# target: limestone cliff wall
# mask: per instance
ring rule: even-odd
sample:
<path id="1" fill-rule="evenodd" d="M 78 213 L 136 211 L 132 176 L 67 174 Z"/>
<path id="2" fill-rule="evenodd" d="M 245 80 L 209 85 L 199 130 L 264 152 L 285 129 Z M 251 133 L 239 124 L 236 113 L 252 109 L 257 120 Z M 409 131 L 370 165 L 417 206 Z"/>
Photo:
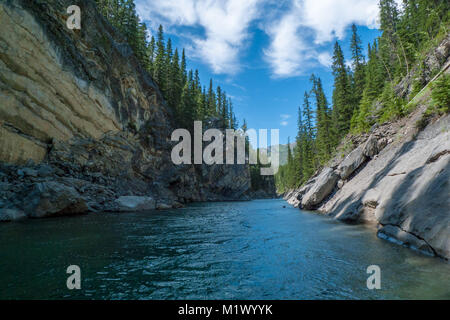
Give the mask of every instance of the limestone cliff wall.
<path id="1" fill-rule="evenodd" d="M 150 196 L 157 199 L 156 205 L 162 207 L 176 206 L 192 201 L 242 199 L 251 185 L 247 166 L 213 166 L 199 169 L 192 166 L 174 166 L 170 159 L 172 144 L 170 137 L 174 127 L 172 111 L 167 107 L 157 86 L 138 62 L 124 38 L 101 16 L 92 0 L 76 1 L 82 12 L 81 30 L 69 30 L 66 25 L 68 7 L 74 3 L 68 0 L 30 1 L 26 0 L 8 1 L 1 0 L 0 5 L 0 20 L 2 27 L 0 34 L 0 168 L 0 207 L 22 210 L 23 204 L 16 196 L 22 190 L 51 180 L 74 190 L 86 203 L 89 210 L 107 210 L 115 198 L 122 196 Z"/>
<path id="2" fill-rule="evenodd" d="M 54 140 L 66 141 L 74 137 L 88 137 L 96 139 L 107 133 L 123 131 L 129 124 L 134 124 L 138 130 L 146 121 L 152 121 L 168 128 L 168 115 L 155 84 L 140 68 L 129 47 L 99 15 L 90 1 L 81 1 L 83 29 L 71 31 L 66 26 L 66 8 L 70 5 L 70 1 L 48 1 L 44 2 L 22 1 L 9 1 L 1 3 L 0 14 L 2 29 L 0 36 L 0 78 L 1 98 L 0 115 L 2 130 L 0 160 L 17 163 L 22 163 L 29 159 L 39 162 L 44 160 L 47 146 Z M 11 140 L 18 140 L 28 148 L 15 148 Z"/>

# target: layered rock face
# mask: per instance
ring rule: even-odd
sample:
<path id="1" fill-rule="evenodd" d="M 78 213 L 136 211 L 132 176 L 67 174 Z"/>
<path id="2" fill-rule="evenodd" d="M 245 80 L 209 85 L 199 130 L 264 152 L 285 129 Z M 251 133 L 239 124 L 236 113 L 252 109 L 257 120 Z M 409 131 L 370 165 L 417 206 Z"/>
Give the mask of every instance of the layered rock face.
<path id="1" fill-rule="evenodd" d="M 337 156 L 300 189 L 290 191 L 284 198 L 293 206 L 309 210 L 315 210 L 345 222 L 358 223 L 368 223 L 376 226 L 379 237 L 414 248 L 428 254 L 438 256 L 448 260 L 450 256 L 450 114 L 436 119 L 422 131 L 417 128 L 417 124 L 431 101 L 430 92 L 425 92 L 415 102 L 419 106 L 411 115 L 396 122 L 375 126 L 368 135 L 354 137 L 356 147 L 344 157 Z M 435 51 L 446 59 L 440 59 L 439 65 L 443 72 L 450 73 L 450 38 L 447 38 Z M 436 61 L 427 57 L 427 61 Z"/>
<path id="2" fill-rule="evenodd" d="M 350 154 L 339 166 L 324 169 L 321 173 L 302 188 L 291 192 L 285 197 L 292 205 L 305 209 L 315 209 L 344 222 L 376 224 L 379 236 L 386 239 L 396 241 L 429 254 L 449 259 L 450 253 L 450 116 L 445 116 L 414 137 L 412 132 L 414 128 L 406 128 L 396 136 L 399 141 L 393 141 L 372 159 L 364 155 L 361 148 L 354 149 L 358 156 Z M 347 171 L 342 171 L 342 164 L 349 163 L 349 159 L 354 159 L 352 165 L 354 169 L 349 178 Z"/>
<path id="3" fill-rule="evenodd" d="M 128 207 L 115 200 L 124 196 L 144 197 L 145 208 L 151 207 L 147 198 L 152 197 L 156 208 L 177 207 L 186 202 L 225 199 L 242 199 L 250 186 L 248 166 L 173 166 L 170 155 L 173 144 L 169 139 L 174 128 L 172 111 L 167 107 L 158 88 L 149 75 L 142 69 L 125 40 L 97 11 L 93 1 L 85 0 L 76 2 L 82 13 L 82 30 L 69 30 L 66 25 L 68 7 L 74 3 L 67 0 L 37 1 L 0 1 L 0 19 L 2 26 L 0 39 L 0 218 L 29 216 L 34 217 L 102 210 L 113 210 Z M 27 206 L 23 194 L 29 192 L 30 200 L 36 207 Z"/>

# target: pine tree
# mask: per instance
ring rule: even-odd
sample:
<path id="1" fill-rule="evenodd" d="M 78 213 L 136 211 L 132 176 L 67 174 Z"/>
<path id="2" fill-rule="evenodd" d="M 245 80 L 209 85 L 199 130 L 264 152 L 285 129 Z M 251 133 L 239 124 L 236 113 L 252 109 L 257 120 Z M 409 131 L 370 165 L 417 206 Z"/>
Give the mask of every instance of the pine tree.
<path id="1" fill-rule="evenodd" d="M 288 150 L 288 161 L 286 166 L 287 184 L 288 188 L 293 188 L 296 183 L 295 178 L 295 160 L 292 151 L 290 141 L 290 137 L 288 137 L 288 142 L 287 146 Z"/>
<path id="2" fill-rule="evenodd" d="M 147 70 L 149 73 L 149 74 L 153 75 L 154 71 L 155 57 L 156 48 L 156 44 L 154 36 L 153 37 L 152 35 L 151 40 L 147 48 L 147 55 L 149 60 L 147 64 Z"/>
<path id="3" fill-rule="evenodd" d="M 409 62 L 407 58 L 405 46 L 401 38 L 399 37 L 398 30 L 400 19 L 400 14 L 395 0 L 380 0 L 379 6 L 380 8 L 380 28 L 383 32 L 383 33 L 380 39 L 380 49 L 384 57 L 390 56 L 388 65 L 395 70 L 395 75 L 404 75 L 404 71 L 409 72 Z"/>
<path id="4" fill-rule="evenodd" d="M 182 81 L 183 87 L 187 81 L 187 66 L 185 53 L 185 49 L 182 50 L 181 67 L 182 77 Z"/>
<path id="5" fill-rule="evenodd" d="M 335 132 L 341 137 L 345 135 L 349 130 L 351 117 L 353 116 L 353 106 L 351 96 L 350 84 L 344 57 L 342 50 L 338 42 L 335 43 L 332 68 L 334 79 L 333 104 L 334 120 Z"/>
<path id="6" fill-rule="evenodd" d="M 238 122 L 234 113 L 233 108 L 233 104 L 230 98 L 229 103 L 230 116 L 229 123 L 229 128 L 236 130 L 238 126 Z"/>
<path id="7" fill-rule="evenodd" d="M 353 94 L 353 102 L 354 108 L 357 108 L 362 98 L 363 93 L 365 85 L 365 59 L 363 54 L 361 41 L 359 36 L 357 32 L 357 27 L 353 23 L 352 28 L 352 36 L 351 45 L 352 55 L 353 79 L 352 88 Z"/>
<path id="8" fill-rule="evenodd" d="M 288 145 L 287 143 L 288 149 L 288 167 L 292 165 L 294 161 L 291 148 L 290 145 L 290 137 L 288 137 Z"/>
<path id="9" fill-rule="evenodd" d="M 303 166 L 302 170 L 304 176 L 309 178 L 314 173 L 316 165 L 315 163 L 314 144 L 315 135 L 313 129 L 313 117 L 309 99 L 309 95 L 306 91 L 304 95 L 303 112 L 305 138 L 303 144 L 303 155 L 302 153 L 303 161 Z"/>
<path id="10" fill-rule="evenodd" d="M 325 163 L 329 158 L 331 154 L 333 147 L 337 143 L 336 139 L 332 136 L 331 131 L 331 117 L 329 108 L 328 104 L 323 88 L 321 79 L 316 77 L 312 74 L 311 79 L 313 86 L 311 91 L 315 98 L 316 110 L 316 128 L 317 134 L 316 141 L 318 161 L 320 163 Z"/>
<path id="11" fill-rule="evenodd" d="M 442 0 L 404 0 L 402 10 L 398 9 L 396 0 L 380 0 L 380 22 L 382 35 L 369 45 L 367 59 L 363 54 L 361 42 L 356 26 L 352 26 L 351 48 L 352 54 L 352 68 L 347 67 L 340 45 L 336 43 L 334 48 L 333 65 L 334 86 L 331 111 L 328 106 L 321 81 L 313 75 L 311 79 L 312 84 L 311 95 L 305 94 L 303 109 L 299 110 L 298 133 L 293 153 L 288 155 L 288 164 L 281 167 L 276 177 L 277 189 L 285 191 L 306 182 L 317 169 L 331 157 L 338 142 L 348 131 L 350 125 L 353 132 L 368 131 L 376 121 L 380 123 L 405 115 L 408 111 L 403 100 L 396 92 L 395 88 L 399 81 L 409 72 L 413 71 L 414 85 L 419 91 L 430 78 L 430 74 L 422 73 L 419 63 L 427 53 L 447 36 L 450 23 L 450 2 Z M 448 113 L 448 97 L 449 77 L 443 77 L 431 86 L 433 103 L 426 112 Z M 315 107 L 313 120 L 310 98 L 314 99 Z M 418 92 L 414 88 L 409 100 Z M 435 69 L 431 74 L 439 72 Z"/>
<path id="12" fill-rule="evenodd" d="M 223 104 L 222 114 L 221 118 L 222 118 L 224 128 L 229 128 L 229 121 L 230 117 L 229 110 L 229 101 L 227 97 L 226 92 L 224 92 L 222 106 Z"/>
<path id="13" fill-rule="evenodd" d="M 160 89 L 166 99 L 166 76 L 165 78 L 166 72 L 166 52 L 164 38 L 164 33 L 162 25 L 160 25 L 158 31 L 156 46 L 157 50 L 156 55 L 154 66 L 154 70 L 153 77 L 156 82 L 159 86 Z"/>
<path id="14" fill-rule="evenodd" d="M 165 55 L 163 65 L 163 75 L 164 79 L 163 81 L 165 85 L 164 90 L 165 98 L 169 105 L 173 106 L 173 98 L 174 91 L 171 71 L 172 65 L 173 52 L 172 49 L 171 39 L 169 38 L 167 41 L 167 45 L 165 49 Z"/>
<path id="15" fill-rule="evenodd" d="M 223 108 L 224 108 L 223 104 L 223 100 L 221 88 L 219 85 L 216 90 L 216 106 L 217 114 L 220 118 L 221 116 L 221 123 L 223 127 L 223 117 L 222 119 L 223 112 Z"/>
<path id="16" fill-rule="evenodd" d="M 369 46 L 368 50 L 369 54 L 369 60 L 366 67 L 366 75 L 365 86 L 362 98 L 359 105 L 359 109 L 355 113 L 352 119 L 352 130 L 356 132 L 367 131 L 371 126 L 373 124 L 370 118 L 372 111 L 372 105 L 374 100 L 382 93 L 385 82 L 387 71 L 378 50 L 377 42 L 375 39 L 373 46 Z"/>
<path id="17" fill-rule="evenodd" d="M 213 87 L 213 81 L 211 78 L 210 81 L 207 97 L 208 110 L 207 115 L 210 116 L 215 116 L 217 115 L 216 102 L 216 98 Z"/>
<path id="18" fill-rule="evenodd" d="M 298 119 L 297 124 L 298 130 L 296 140 L 296 144 L 294 150 L 294 174 L 296 183 L 296 187 L 304 183 L 304 175 L 302 170 L 303 168 L 304 162 L 303 158 L 305 142 L 305 136 L 306 138 L 304 127 L 302 116 L 301 107 L 298 110 Z"/>
<path id="19" fill-rule="evenodd" d="M 152 36 L 150 42 L 147 41 L 147 29 L 145 23 L 141 22 L 136 12 L 134 0 L 96 0 L 99 10 L 108 20 L 125 38 L 143 67 L 148 71 L 159 88 L 168 104 L 175 112 L 177 124 L 188 129 L 192 129 L 193 121 L 205 119 L 212 116 L 220 118 L 223 128 L 237 127 L 237 121 L 232 109 L 232 103 L 223 90 L 218 88 L 217 96 L 213 88 L 211 79 L 208 93 L 201 84 L 198 70 L 187 72 L 187 64 L 184 48 L 181 55 L 181 62 L 178 48 L 173 51 L 171 38 L 165 43 L 163 26 L 159 26 L 156 38 Z"/>
<path id="20" fill-rule="evenodd" d="M 181 71 L 179 63 L 179 57 L 178 50 L 176 49 L 170 63 L 169 67 L 169 88 L 170 88 L 168 100 L 170 106 L 175 110 L 177 109 L 181 102 L 182 88 L 183 90 Z"/>

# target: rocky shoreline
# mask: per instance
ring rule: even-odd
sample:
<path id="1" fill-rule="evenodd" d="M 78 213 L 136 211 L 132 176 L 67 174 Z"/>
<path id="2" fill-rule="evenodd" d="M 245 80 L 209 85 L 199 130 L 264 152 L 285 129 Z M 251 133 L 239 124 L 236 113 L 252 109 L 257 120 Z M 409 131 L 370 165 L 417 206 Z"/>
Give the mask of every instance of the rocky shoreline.
<path id="1" fill-rule="evenodd" d="M 301 209 L 312 210 L 332 217 L 343 222 L 368 224 L 376 226 L 379 237 L 446 260 L 450 259 L 450 130 L 450 115 L 436 120 L 420 133 L 414 125 L 424 112 L 423 108 L 414 112 L 411 116 L 396 123 L 387 124 L 373 129 L 370 135 L 345 157 L 339 156 L 334 159 L 303 186 L 284 195 L 284 199 L 290 204 Z"/>
<path id="2" fill-rule="evenodd" d="M 231 194 L 213 193 L 204 194 L 205 198 L 197 199 L 182 199 L 175 197 L 170 190 L 166 190 L 165 198 L 158 186 L 150 186 L 138 180 L 121 181 L 114 177 L 104 175 L 100 173 L 89 173 L 77 174 L 66 168 L 71 163 L 63 163 L 66 167 L 52 165 L 45 163 L 36 164 L 30 160 L 26 165 L 22 166 L 7 164 L 0 164 L 0 222 L 5 222 L 21 220 L 27 218 L 40 218 L 75 215 L 99 212 L 130 212 L 154 210 L 162 210 L 182 207 L 187 203 L 195 201 L 247 201 L 261 199 L 272 199 L 277 197 L 273 190 L 248 190 L 235 197 Z"/>
<path id="3" fill-rule="evenodd" d="M 420 66 L 415 66 L 410 72 L 395 88 L 397 94 L 406 99 L 413 98 L 409 106 L 414 110 L 404 118 L 372 127 L 369 133 L 357 135 L 348 135 L 341 143 L 334 158 L 302 187 L 284 194 L 284 199 L 293 206 L 327 215 L 343 222 L 368 224 L 376 226 L 377 234 L 380 238 L 401 244 L 426 254 L 450 260 L 450 114 L 424 121 L 427 109 L 432 103 L 430 86 L 433 70 L 441 71 L 438 74 L 450 73 L 450 33 L 438 46 L 430 51 Z M 412 97 L 414 82 L 419 80 L 428 84 L 420 93 Z M 381 106 L 375 105 L 374 113 Z"/>

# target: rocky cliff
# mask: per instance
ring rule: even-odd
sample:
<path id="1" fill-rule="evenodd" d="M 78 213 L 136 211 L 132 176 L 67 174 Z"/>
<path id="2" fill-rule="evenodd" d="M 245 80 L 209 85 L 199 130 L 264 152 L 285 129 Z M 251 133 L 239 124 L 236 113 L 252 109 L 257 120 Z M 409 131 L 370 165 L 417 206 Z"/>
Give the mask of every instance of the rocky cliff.
<path id="1" fill-rule="evenodd" d="M 33 217 L 110 210 L 126 211 L 140 209 L 177 207 L 192 201 L 225 200 L 243 199 L 250 186 L 248 166 L 205 166 L 173 166 L 170 155 L 173 144 L 169 139 L 174 128 L 172 111 L 167 107 L 157 86 L 140 65 L 125 40 L 98 12 L 93 1 L 88 0 L 76 1 L 82 12 L 82 30 L 69 30 L 66 25 L 68 7 L 74 3 L 67 0 L 35 1 L 2 1 L 0 3 L 0 19 L 2 26 L 0 39 L 0 220 L 10 220 L 26 216 Z"/>
<path id="2" fill-rule="evenodd" d="M 416 109 L 406 117 L 397 121 L 374 126 L 369 134 L 347 137 L 341 145 L 337 156 L 300 189 L 291 191 L 285 195 L 285 199 L 293 206 L 308 210 L 315 210 L 345 222 L 358 223 L 367 223 L 376 226 L 379 237 L 446 259 L 450 259 L 450 115 L 434 118 L 423 131 L 418 125 L 431 101 L 429 85 L 410 103 L 417 105 Z M 450 34 L 435 51 L 430 53 L 424 63 L 425 70 L 439 69 L 443 72 L 450 73 Z M 397 86 L 397 91 L 403 95 L 410 94 L 414 75 L 414 71 Z M 425 81 L 433 80 L 427 72 Z"/>

